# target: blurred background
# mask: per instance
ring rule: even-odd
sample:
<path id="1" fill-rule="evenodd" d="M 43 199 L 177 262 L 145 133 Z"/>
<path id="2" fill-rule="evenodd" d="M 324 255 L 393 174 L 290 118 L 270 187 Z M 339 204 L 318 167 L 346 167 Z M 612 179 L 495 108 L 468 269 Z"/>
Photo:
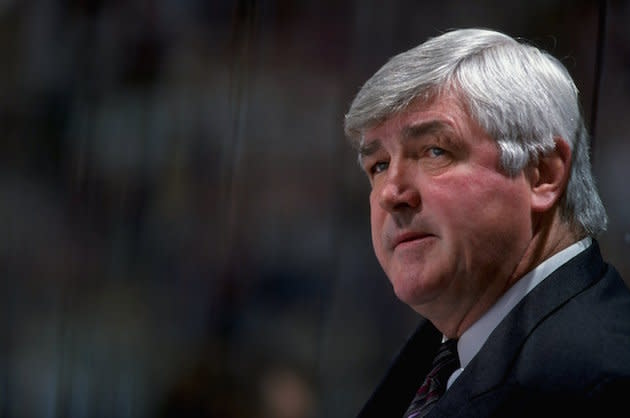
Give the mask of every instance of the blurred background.
<path id="1" fill-rule="evenodd" d="M 585 117 L 594 135 L 592 152 L 595 175 L 610 218 L 609 230 L 599 240 L 607 258 L 630 280 L 630 117 L 630 7 L 626 1 L 500 0 L 469 1 L 113 0 L 0 0 L 0 277 L 0 418 L 93 417 L 333 418 L 354 416 L 415 324 L 416 316 L 395 297 L 372 252 L 368 224 L 368 185 L 342 132 L 343 116 L 359 87 L 390 57 L 450 28 L 480 26 L 501 30 L 541 46 L 565 62 L 581 91 Z M 598 39 L 602 40 L 601 71 L 597 71 Z"/>

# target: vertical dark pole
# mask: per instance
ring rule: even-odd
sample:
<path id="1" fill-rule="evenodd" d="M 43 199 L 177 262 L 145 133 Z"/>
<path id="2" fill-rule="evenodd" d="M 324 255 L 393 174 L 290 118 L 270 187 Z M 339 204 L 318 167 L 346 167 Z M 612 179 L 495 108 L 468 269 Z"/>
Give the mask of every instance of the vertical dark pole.
<path id="1" fill-rule="evenodd" d="M 601 76 L 603 65 L 603 60 L 605 43 L 606 29 L 607 5 L 607 0 L 600 0 L 599 3 L 598 29 L 596 51 L 594 82 L 591 109 L 590 133 L 591 141 L 590 146 L 591 158 L 593 159 L 596 131 L 597 115 L 599 99 L 599 93 L 601 81 Z"/>

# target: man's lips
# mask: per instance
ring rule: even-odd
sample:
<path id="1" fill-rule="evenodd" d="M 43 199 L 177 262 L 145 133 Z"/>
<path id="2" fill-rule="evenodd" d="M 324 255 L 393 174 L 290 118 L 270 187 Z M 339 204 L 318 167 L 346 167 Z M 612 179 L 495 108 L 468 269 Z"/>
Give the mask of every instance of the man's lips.
<path id="1" fill-rule="evenodd" d="M 410 242 L 417 241 L 434 236 L 428 233 L 422 232 L 406 232 L 396 235 L 392 241 L 392 248 L 396 249 L 395 248 L 402 244 Z"/>

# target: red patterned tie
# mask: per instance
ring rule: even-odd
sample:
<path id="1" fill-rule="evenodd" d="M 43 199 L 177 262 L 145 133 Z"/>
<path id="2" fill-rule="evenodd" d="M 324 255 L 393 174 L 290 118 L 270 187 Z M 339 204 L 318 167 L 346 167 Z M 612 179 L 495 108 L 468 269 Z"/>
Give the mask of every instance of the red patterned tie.
<path id="1" fill-rule="evenodd" d="M 403 418 L 417 418 L 424 417 L 438 400 L 441 395 L 445 392 L 448 379 L 450 376 L 460 365 L 457 353 L 457 339 L 449 339 L 441 344 L 437 354 L 433 361 L 433 367 L 418 390 Z"/>

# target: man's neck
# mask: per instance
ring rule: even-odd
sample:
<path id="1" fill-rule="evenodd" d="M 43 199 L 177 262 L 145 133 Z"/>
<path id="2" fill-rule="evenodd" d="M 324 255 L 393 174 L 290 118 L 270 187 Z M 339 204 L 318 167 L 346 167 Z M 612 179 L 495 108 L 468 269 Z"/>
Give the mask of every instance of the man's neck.
<path id="1" fill-rule="evenodd" d="M 526 274 L 547 259 L 578 241 L 580 237 L 572 232 L 570 225 L 560 219 L 559 212 L 555 211 L 553 215 L 549 213 L 549 219 L 540 218 L 535 225 L 532 237 L 520 260 L 509 277 L 505 280 L 498 280 L 487 288 L 485 292 L 481 294 L 474 305 L 457 321 L 457 318 L 451 318 L 444 321 L 434 323 L 443 334 L 451 338 L 460 336 L 486 312 L 493 306 L 500 297 Z"/>
<path id="2" fill-rule="evenodd" d="M 519 280 L 528 272 L 544 261 L 578 241 L 582 238 L 573 232 L 571 227 L 568 223 L 561 220 L 557 210 L 549 221 L 541 220 L 535 229 L 531 240 L 524 254 L 507 283 L 506 290 Z"/>

